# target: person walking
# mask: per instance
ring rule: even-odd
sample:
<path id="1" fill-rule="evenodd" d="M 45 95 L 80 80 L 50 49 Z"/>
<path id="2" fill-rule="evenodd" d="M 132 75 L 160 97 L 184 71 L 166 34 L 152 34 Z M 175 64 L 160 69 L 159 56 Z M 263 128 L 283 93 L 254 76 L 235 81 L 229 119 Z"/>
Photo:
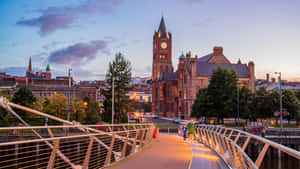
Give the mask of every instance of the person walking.
<path id="1" fill-rule="evenodd" d="M 182 128 L 183 139 L 186 140 L 187 134 L 187 128 L 185 123 Z"/>
<path id="2" fill-rule="evenodd" d="M 194 131 L 195 125 L 193 120 L 191 120 L 188 124 L 187 128 L 188 128 L 189 140 L 191 143 L 194 139 Z"/>

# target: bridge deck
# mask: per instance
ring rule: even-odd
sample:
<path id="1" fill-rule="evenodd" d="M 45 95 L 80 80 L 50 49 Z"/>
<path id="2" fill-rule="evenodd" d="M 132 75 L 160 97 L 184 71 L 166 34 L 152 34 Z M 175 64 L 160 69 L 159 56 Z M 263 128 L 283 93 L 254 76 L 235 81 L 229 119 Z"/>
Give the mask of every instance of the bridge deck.
<path id="1" fill-rule="evenodd" d="M 209 149 L 202 144 L 196 143 L 188 144 L 178 137 L 170 135 L 160 134 L 157 140 L 156 140 L 147 148 L 127 159 L 119 162 L 108 168 L 111 169 L 149 169 L 190 169 L 202 169 L 213 169 L 218 168 L 222 169 L 226 169 L 229 167 L 223 167 L 224 164 L 214 152 Z"/>
<path id="2" fill-rule="evenodd" d="M 229 169 L 229 168 L 226 164 L 215 152 L 208 148 L 203 144 L 199 143 L 193 143 L 191 144 L 192 150 L 192 155 L 193 153 L 191 168 L 189 169 Z"/>
<path id="3" fill-rule="evenodd" d="M 188 169 L 192 156 L 192 152 L 191 148 L 188 143 L 187 143 L 175 136 L 160 134 L 157 140 L 154 141 L 150 146 L 138 153 L 129 158 L 119 162 L 110 167 L 110 169 Z"/>

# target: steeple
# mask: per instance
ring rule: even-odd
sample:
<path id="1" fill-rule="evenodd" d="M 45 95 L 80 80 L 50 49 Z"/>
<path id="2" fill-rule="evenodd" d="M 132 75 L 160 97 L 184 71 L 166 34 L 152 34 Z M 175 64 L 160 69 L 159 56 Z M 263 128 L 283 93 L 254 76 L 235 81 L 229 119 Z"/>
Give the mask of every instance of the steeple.
<path id="1" fill-rule="evenodd" d="M 33 73 L 32 70 L 31 57 L 30 55 L 29 62 L 28 71 L 29 73 Z"/>
<path id="2" fill-rule="evenodd" d="M 237 64 L 242 64 L 240 59 L 239 57 Z"/>
<path id="3" fill-rule="evenodd" d="M 159 33 L 167 33 L 166 25 L 164 19 L 163 15 L 161 18 L 161 20 L 158 30 Z"/>
<path id="4" fill-rule="evenodd" d="M 47 64 L 46 71 L 50 71 L 50 67 L 49 64 Z"/>

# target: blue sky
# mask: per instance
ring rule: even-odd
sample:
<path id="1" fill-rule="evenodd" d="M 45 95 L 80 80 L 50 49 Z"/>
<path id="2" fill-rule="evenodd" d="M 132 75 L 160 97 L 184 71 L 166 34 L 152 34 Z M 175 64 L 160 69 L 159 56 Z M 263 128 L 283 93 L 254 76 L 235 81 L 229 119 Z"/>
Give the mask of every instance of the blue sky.
<path id="1" fill-rule="evenodd" d="M 117 52 L 121 52 L 132 62 L 133 76 L 151 76 L 152 60 L 152 41 L 154 30 L 158 28 L 161 16 L 164 15 L 168 31 L 173 34 L 173 65 L 177 66 L 178 56 L 183 52 L 191 51 L 193 55 L 202 56 L 212 52 L 213 46 L 223 46 L 225 55 L 233 62 L 237 62 L 239 57 L 244 63 L 251 60 L 255 62 L 256 74 L 257 79 L 264 77 L 265 73 L 281 71 L 284 79 L 300 81 L 300 10 L 300 0 L 294 0 L 166 0 L 70 0 L 66 1 L 56 0 L 0 0 L 0 59 L 0 71 L 6 71 L 11 74 L 18 75 L 24 75 L 28 62 L 29 56 L 32 56 L 34 71 L 44 70 L 48 62 L 55 75 L 67 75 L 68 68 L 72 68 L 76 80 L 86 80 L 103 79 L 109 63 Z"/>

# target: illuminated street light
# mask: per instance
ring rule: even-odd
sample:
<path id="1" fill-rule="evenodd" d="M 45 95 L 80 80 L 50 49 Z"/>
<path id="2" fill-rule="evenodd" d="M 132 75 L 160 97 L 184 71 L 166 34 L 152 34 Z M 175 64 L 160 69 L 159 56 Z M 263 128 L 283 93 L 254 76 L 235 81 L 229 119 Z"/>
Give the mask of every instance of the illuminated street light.
<path id="1" fill-rule="evenodd" d="M 276 72 L 274 73 L 279 75 L 278 78 L 278 86 L 280 94 L 280 134 L 282 137 L 283 124 L 282 120 L 283 122 L 282 112 L 282 97 L 281 82 L 281 72 Z"/>

